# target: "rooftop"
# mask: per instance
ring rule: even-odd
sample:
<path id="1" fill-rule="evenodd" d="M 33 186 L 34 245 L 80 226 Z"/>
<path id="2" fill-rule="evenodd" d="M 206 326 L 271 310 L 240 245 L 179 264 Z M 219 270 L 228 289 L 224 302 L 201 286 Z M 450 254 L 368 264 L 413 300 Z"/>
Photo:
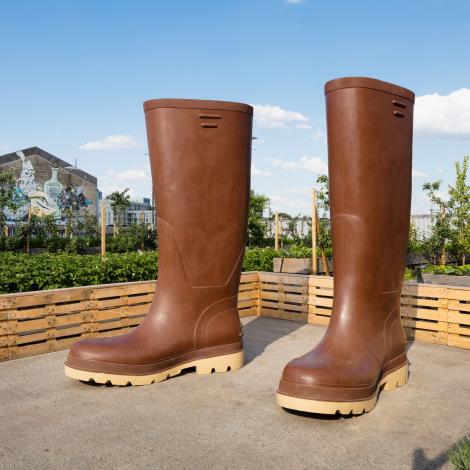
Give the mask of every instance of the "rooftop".
<path id="1" fill-rule="evenodd" d="M 63 375 L 62 364 L 68 352 L 64 351 L 0 363 L 0 468 L 114 468 L 123 469 L 146 468 L 257 468 L 316 468 L 432 469 L 447 468 L 446 451 L 470 431 L 470 351 L 439 345 L 411 342 L 409 352 L 411 367 L 410 383 L 402 388 L 381 394 L 378 405 L 371 413 L 352 418 L 322 417 L 284 411 L 275 404 L 275 391 L 283 366 L 288 360 L 309 350 L 322 336 L 325 327 L 263 317 L 247 317 L 242 320 L 245 325 L 246 366 L 238 372 L 205 376 L 188 373 L 154 385 L 142 387 L 114 387 L 85 384 L 68 379 Z"/>

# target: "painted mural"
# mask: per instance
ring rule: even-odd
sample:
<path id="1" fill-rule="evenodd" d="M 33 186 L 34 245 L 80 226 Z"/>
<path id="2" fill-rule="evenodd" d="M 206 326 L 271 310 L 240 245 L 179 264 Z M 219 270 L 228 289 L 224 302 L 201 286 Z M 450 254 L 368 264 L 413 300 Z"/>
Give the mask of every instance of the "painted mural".
<path id="1" fill-rule="evenodd" d="M 18 178 L 15 190 L 14 200 L 18 208 L 15 212 L 4 208 L 4 213 L 9 221 L 20 221 L 26 218 L 31 207 L 31 213 L 41 217 L 52 215 L 58 221 L 62 220 L 66 210 L 80 211 L 94 202 L 84 196 L 84 185 L 74 187 L 70 186 L 64 186 L 58 179 L 59 168 L 52 164 L 51 167 L 51 178 L 44 183 L 43 187 L 37 183 L 35 176 L 35 171 L 31 161 L 27 160 L 23 152 L 20 151 L 16 154 L 21 158 L 22 164 L 21 172 Z"/>

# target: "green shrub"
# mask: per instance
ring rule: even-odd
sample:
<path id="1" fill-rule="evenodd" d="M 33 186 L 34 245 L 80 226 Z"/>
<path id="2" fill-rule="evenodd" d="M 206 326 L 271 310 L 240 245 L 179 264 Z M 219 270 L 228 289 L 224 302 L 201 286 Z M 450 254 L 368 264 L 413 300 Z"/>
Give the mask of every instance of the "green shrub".
<path id="1" fill-rule="evenodd" d="M 445 275 L 466 276 L 470 276 L 470 263 L 465 265 L 457 266 L 439 265 L 435 265 L 427 266 L 423 271 L 424 273 L 441 274 Z"/>
<path id="2" fill-rule="evenodd" d="M 143 253 L 109 254 L 103 262 L 98 255 L 52 254 L 29 255 L 18 253 L 0 253 L 0 262 L 2 266 L 0 273 L 0 293 L 9 293 L 71 287 L 119 282 L 128 282 L 155 279 L 157 274 L 158 264 L 158 254 L 154 251 Z"/>
<path id="3" fill-rule="evenodd" d="M 277 251 L 272 248 L 246 248 L 243 266 L 244 271 L 273 271 L 273 260 L 275 257 L 279 257 L 281 252 Z"/>
<path id="4" fill-rule="evenodd" d="M 456 470 L 470 470 L 470 436 L 466 436 L 460 441 L 450 450 L 448 454 L 450 462 L 453 464 Z"/>

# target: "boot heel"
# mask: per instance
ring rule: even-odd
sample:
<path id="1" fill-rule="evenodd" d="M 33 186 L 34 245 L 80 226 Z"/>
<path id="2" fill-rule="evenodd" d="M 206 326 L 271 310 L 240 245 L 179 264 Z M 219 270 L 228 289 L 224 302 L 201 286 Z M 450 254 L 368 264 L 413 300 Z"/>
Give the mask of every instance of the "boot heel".
<path id="1" fill-rule="evenodd" d="M 225 372 L 237 370 L 243 367 L 244 363 L 244 353 L 245 352 L 241 351 L 236 353 L 213 357 L 199 360 L 195 362 L 196 367 L 196 371 L 198 375 L 203 375 L 210 374 L 214 372 Z"/>
<path id="2" fill-rule="evenodd" d="M 384 385 L 383 389 L 387 391 L 392 390 L 398 387 L 404 386 L 408 382 L 409 368 L 408 364 L 407 364 L 384 377 L 381 381 L 381 384 L 385 384 Z"/>

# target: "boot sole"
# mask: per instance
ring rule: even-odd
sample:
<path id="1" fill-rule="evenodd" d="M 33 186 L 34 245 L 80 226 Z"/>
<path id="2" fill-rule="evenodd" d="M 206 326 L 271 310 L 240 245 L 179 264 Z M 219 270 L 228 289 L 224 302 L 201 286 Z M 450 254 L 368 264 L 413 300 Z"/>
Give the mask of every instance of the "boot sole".
<path id="1" fill-rule="evenodd" d="M 120 375 L 80 370 L 64 365 L 64 371 L 66 376 L 84 382 L 92 382 L 100 384 L 110 384 L 120 386 L 134 385 L 137 386 L 146 385 L 161 382 L 171 377 L 177 376 L 185 369 L 195 367 L 197 375 L 207 375 L 216 372 L 222 373 L 237 370 L 243 367 L 244 363 L 244 352 L 240 351 L 235 353 L 190 361 L 153 374 L 139 376 L 133 375 Z"/>
<path id="2" fill-rule="evenodd" d="M 378 384 L 375 394 L 372 398 L 360 401 L 343 402 L 323 401 L 304 399 L 277 393 L 277 404 L 283 408 L 312 413 L 333 415 L 337 414 L 344 415 L 359 415 L 371 411 L 376 405 L 379 393 L 382 389 L 389 391 L 405 385 L 408 382 L 409 368 L 407 363 L 406 365 L 397 370 L 390 373 L 383 377 Z"/>

